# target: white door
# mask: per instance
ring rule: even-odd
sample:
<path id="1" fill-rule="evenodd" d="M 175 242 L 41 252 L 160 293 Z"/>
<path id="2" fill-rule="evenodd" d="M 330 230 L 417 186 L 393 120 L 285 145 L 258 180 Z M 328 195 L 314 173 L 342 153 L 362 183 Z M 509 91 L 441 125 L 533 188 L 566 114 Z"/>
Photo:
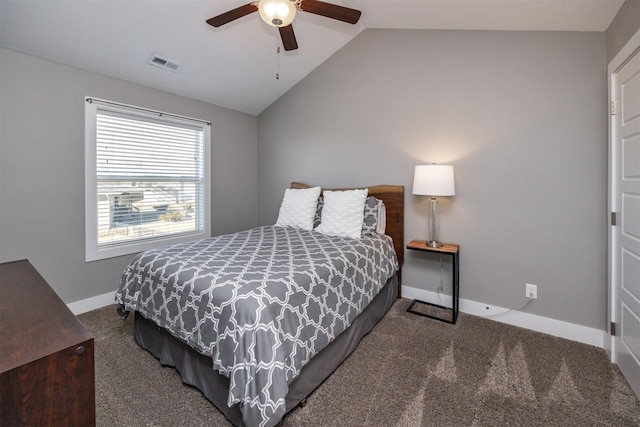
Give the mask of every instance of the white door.
<path id="1" fill-rule="evenodd" d="M 618 322 L 619 331 L 615 339 L 615 358 L 620 369 L 636 394 L 640 397 L 640 53 L 636 53 L 616 74 L 615 89 L 615 104 L 616 108 L 615 123 L 615 164 L 615 209 L 617 213 L 616 244 L 612 249 L 615 253 L 615 268 Z"/>

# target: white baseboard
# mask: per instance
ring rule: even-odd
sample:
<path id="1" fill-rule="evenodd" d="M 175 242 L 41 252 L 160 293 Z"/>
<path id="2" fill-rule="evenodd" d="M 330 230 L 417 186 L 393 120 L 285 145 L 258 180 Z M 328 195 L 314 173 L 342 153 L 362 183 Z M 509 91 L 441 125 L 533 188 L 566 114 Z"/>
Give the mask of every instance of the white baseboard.
<path id="1" fill-rule="evenodd" d="M 527 313 L 464 299 L 460 299 L 459 311 L 465 313 L 532 330 L 598 347 L 605 348 L 605 331 Z M 450 307 L 452 302 L 452 296 L 440 295 L 435 292 L 402 286 L 402 297 L 410 299 L 415 299 L 431 303 Z"/>
<path id="2" fill-rule="evenodd" d="M 110 305 L 114 305 L 115 293 L 115 289 L 114 291 L 100 295 L 75 302 L 67 304 L 67 307 L 71 310 L 74 315 L 80 314 Z"/>
<path id="3" fill-rule="evenodd" d="M 460 299 L 460 311 L 465 313 L 532 330 L 602 348 L 605 348 L 605 331 L 574 324 L 567 322 L 548 318 L 523 312 L 464 299 Z M 67 304 L 70 310 L 76 315 L 114 304 L 115 291 Z M 445 306 L 452 306 L 452 296 L 439 295 L 435 292 L 422 290 L 402 285 L 402 297 L 410 299 L 414 299 Z"/>

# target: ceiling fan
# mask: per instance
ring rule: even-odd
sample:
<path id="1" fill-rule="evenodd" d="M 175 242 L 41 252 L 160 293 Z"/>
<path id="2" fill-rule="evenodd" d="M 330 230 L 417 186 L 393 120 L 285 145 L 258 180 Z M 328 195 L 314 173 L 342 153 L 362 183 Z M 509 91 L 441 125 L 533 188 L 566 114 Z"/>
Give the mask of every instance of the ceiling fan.
<path id="1" fill-rule="evenodd" d="M 298 47 L 292 24 L 297 10 L 315 14 L 356 25 L 362 13 L 358 10 L 316 0 L 259 0 L 236 8 L 211 18 L 205 22 L 214 27 L 219 27 L 254 12 L 258 11 L 263 21 L 270 25 L 278 28 L 285 51 L 295 51 Z"/>

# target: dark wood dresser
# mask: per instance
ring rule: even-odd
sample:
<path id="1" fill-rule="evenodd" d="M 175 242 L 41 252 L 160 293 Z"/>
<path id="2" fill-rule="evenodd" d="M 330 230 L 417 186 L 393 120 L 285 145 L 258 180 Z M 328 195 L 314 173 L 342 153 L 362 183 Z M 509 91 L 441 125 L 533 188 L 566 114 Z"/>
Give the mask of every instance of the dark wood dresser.
<path id="1" fill-rule="evenodd" d="M 47 283 L 27 260 L 0 264 L 0 426 L 26 425 L 31 426 L 80 426 L 95 425 L 94 339 Z"/>

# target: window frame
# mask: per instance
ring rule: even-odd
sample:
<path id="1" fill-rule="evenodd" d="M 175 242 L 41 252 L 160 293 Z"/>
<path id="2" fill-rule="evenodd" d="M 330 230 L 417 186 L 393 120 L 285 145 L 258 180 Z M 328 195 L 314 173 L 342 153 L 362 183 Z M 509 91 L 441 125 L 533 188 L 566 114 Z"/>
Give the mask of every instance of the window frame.
<path id="1" fill-rule="evenodd" d="M 85 261 L 90 262 L 120 256 L 133 254 L 146 250 L 162 246 L 196 240 L 211 236 L 211 123 L 205 121 L 113 102 L 85 96 Z M 150 119 L 168 124 L 177 124 L 193 126 L 202 126 L 204 134 L 203 160 L 204 168 L 203 230 L 156 237 L 146 237 L 136 241 L 131 241 L 102 247 L 98 245 L 98 188 L 97 165 L 97 118 L 98 110 L 110 111 L 130 117 L 136 117 Z"/>

